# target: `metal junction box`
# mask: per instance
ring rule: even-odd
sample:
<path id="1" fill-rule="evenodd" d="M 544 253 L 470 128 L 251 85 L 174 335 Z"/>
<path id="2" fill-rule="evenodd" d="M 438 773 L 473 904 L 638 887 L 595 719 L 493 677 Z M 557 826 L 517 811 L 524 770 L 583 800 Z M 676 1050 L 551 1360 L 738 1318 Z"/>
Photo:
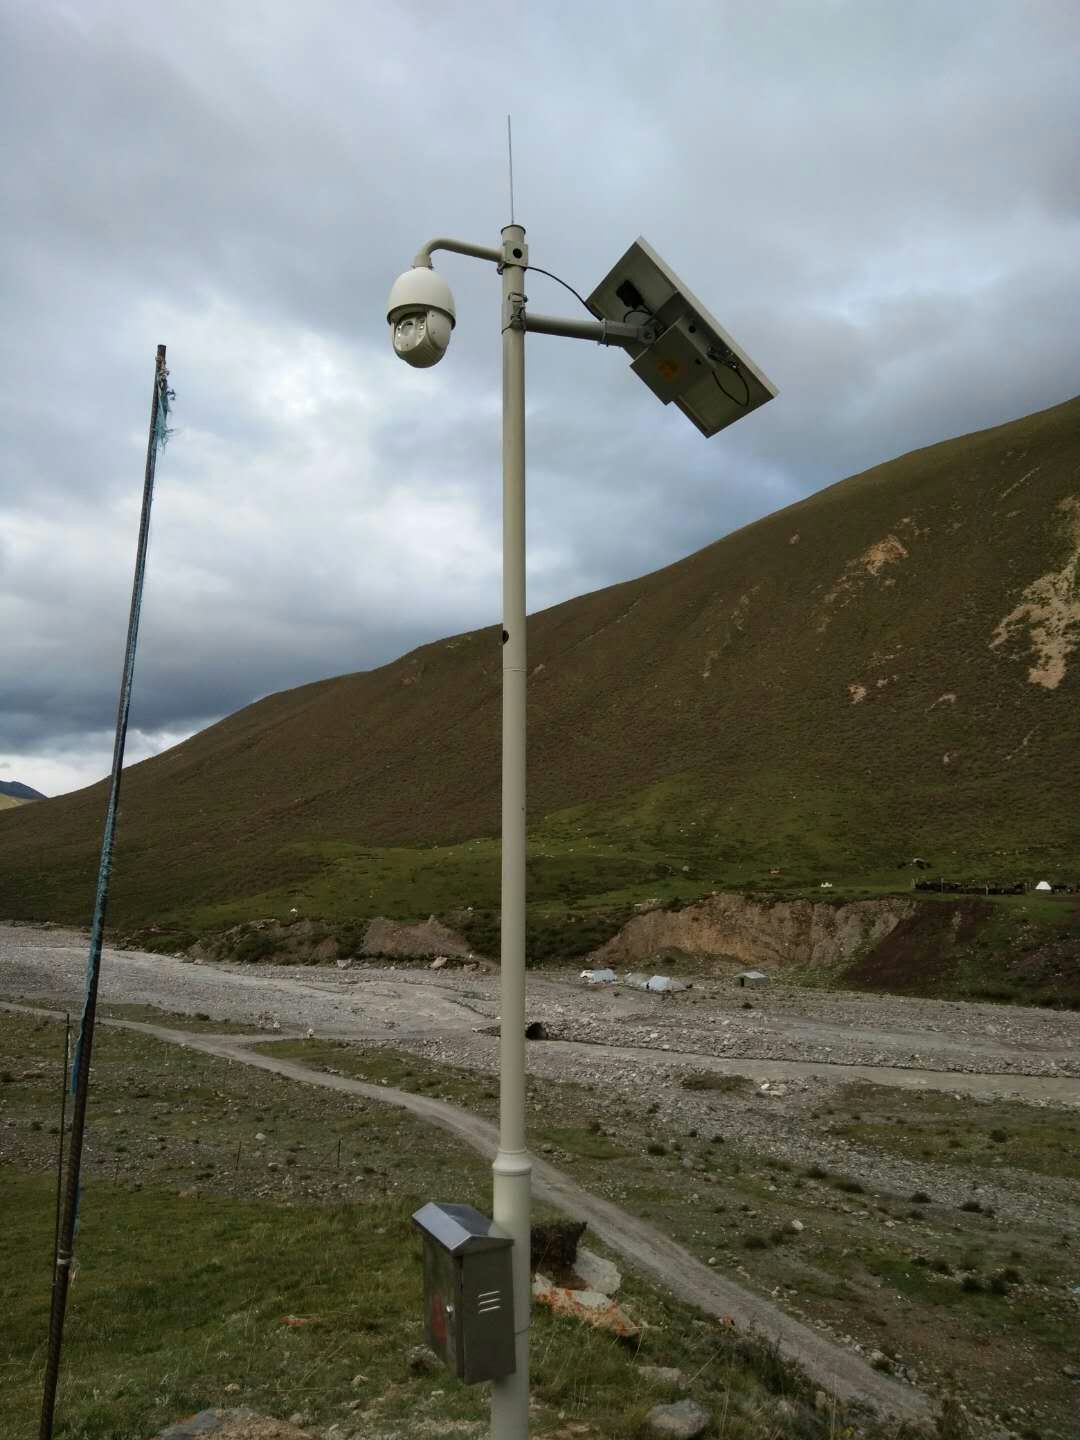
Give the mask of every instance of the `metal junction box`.
<path id="1" fill-rule="evenodd" d="M 515 1371 L 515 1347 L 513 1313 L 512 1240 L 472 1206 L 430 1202 L 411 1217 L 423 1235 L 423 1267 L 426 1339 L 458 1379 L 471 1383 L 500 1378 Z"/>

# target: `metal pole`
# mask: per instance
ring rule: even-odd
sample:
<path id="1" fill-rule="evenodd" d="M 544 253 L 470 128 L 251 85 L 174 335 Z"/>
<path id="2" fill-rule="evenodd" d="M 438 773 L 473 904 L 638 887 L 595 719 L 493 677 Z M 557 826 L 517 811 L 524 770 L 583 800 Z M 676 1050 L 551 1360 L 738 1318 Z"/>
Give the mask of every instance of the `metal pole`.
<path id="1" fill-rule="evenodd" d="M 531 1163 L 525 1140 L 525 1035 L 526 692 L 524 325 L 524 269 L 528 259 L 523 226 L 511 225 L 502 230 L 503 513 L 502 754 L 500 1116 L 499 1146 L 494 1163 L 493 1219 L 513 1240 L 515 1373 L 493 1383 L 492 1408 L 492 1440 L 525 1440 L 529 1415 L 530 1205 Z"/>
<path id="2" fill-rule="evenodd" d="M 90 939 L 85 1002 L 75 1052 L 72 1086 L 74 1094 L 72 1127 L 51 1304 L 39 1440 L 51 1440 L 79 1203 L 81 1167 L 101 956 L 134 669 L 148 542 L 157 451 L 164 435 L 164 424 L 171 392 L 167 389 L 166 347 L 160 344 L 157 349 L 136 563 L 118 708 L 111 777 Z"/>
<path id="3" fill-rule="evenodd" d="M 69 1080 L 70 1046 L 70 1012 L 65 1017 L 65 1041 L 61 1093 L 60 1132 L 57 1166 L 57 1184 L 54 1229 L 53 1272 L 55 1284 L 56 1264 L 59 1248 L 63 1186 L 63 1167 L 65 1143 L 66 1107 Z"/>

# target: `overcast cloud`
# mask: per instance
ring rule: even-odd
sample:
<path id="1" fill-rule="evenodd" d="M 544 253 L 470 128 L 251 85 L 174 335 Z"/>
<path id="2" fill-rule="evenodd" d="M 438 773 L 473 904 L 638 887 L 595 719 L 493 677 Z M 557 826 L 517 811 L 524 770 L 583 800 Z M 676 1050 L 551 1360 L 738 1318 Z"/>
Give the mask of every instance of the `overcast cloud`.
<path id="1" fill-rule="evenodd" d="M 1080 8 L 1073 1 L 807 0 L 802 3 L 450 3 L 183 3 L 164 10 L 121 0 L 0 0 L 1 231 L 0 236 L 0 774 L 57 794 L 106 772 L 129 596 L 155 344 L 168 344 L 177 432 L 160 465 L 129 757 L 138 760 L 267 692 L 389 660 L 415 644 L 499 618 L 498 279 L 488 265 L 438 256 L 459 305 L 450 356 L 434 371 L 412 372 L 392 356 L 383 319 L 387 289 L 425 239 L 443 233 L 493 245 L 508 217 L 504 115 L 513 110 L 517 218 L 527 226 L 532 259 L 587 293 L 639 232 L 658 248 L 780 388 L 779 399 L 710 442 L 650 397 L 618 353 L 538 336 L 529 341 L 530 609 L 656 568 L 835 479 L 903 451 L 1054 403 L 1080 391 Z M 538 274 L 528 286 L 536 307 L 570 314 L 574 299 Z"/>

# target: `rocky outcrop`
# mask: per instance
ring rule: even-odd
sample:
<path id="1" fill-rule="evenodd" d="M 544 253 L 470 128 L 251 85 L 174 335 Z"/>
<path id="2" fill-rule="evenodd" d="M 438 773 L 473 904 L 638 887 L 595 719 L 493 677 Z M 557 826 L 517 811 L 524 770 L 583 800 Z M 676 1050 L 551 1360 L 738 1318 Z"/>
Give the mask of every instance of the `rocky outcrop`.
<path id="1" fill-rule="evenodd" d="M 440 955 L 472 958 L 472 952 L 463 938 L 432 915 L 425 922 L 407 923 L 376 917 L 368 923 L 361 952 L 367 957 L 394 956 L 425 958 Z"/>
<path id="2" fill-rule="evenodd" d="M 899 898 L 836 903 L 751 897 L 730 893 L 718 893 L 678 910 L 654 909 L 633 917 L 616 936 L 592 953 L 590 960 L 600 965 L 620 966 L 650 961 L 659 951 L 677 949 L 724 970 L 733 965 L 773 969 L 798 966 L 829 968 L 848 964 L 883 940 L 916 909 L 915 902 Z"/>

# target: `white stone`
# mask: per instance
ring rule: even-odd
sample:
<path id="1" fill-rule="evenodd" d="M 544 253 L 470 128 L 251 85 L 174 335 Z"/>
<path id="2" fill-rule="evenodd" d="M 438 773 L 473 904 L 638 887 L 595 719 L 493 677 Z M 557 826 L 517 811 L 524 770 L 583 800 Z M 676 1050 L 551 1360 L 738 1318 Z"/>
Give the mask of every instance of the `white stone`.
<path id="1" fill-rule="evenodd" d="M 646 1417 L 646 1423 L 654 1435 L 674 1437 L 678 1440 L 693 1440 L 707 1429 L 711 1422 L 711 1414 L 693 1400 L 686 1399 L 673 1404 L 655 1406 Z"/>
<path id="2" fill-rule="evenodd" d="M 653 1365 L 638 1365 L 638 1371 L 642 1378 L 652 1384 L 663 1385 L 679 1389 L 685 1389 L 688 1383 L 685 1375 L 679 1368 Z"/>
<path id="3" fill-rule="evenodd" d="M 574 1265 L 575 1272 L 589 1290 L 600 1292 L 610 1297 L 617 1293 L 621 1285 L 621 1273 L 612 1262 L 579 1245 Z"/>

